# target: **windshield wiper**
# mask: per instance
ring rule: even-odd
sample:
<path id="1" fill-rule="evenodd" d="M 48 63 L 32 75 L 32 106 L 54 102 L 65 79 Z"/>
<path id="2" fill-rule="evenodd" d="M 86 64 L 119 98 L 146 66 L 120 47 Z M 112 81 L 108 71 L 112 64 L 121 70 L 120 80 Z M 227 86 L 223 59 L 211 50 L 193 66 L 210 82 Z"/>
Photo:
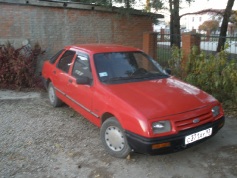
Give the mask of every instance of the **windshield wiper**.
<path id="1" fill-rule="evenodd" d="M 169 76 L 162 73 L 145 73 L 147 74 L 139 75 L 135 75 L 127 77 L 114 77 L 110 78 L 104 82 L 110 82 L 123 81 L 127 80 L 142 79 L 152 79 L 160 77 L 158 78 L 165 78 Z"/>
<path id="2" fill-rule="evenodd" d="M 126 80 L 130 80 L 132 78 L 128 77 L 114 77 L 107 80 L 108 81 L 113 81 Z"/>
<path id="3" fill-rule="evenodd" d="M 148 72 L 148 73 L 142 75 L 132 76 L 131 78 L 139 79 L 146 78 L 152 78 L 163 77 L 161 78 L 166 77 L 168 76 L 162 73 L 152 73 Z"/>

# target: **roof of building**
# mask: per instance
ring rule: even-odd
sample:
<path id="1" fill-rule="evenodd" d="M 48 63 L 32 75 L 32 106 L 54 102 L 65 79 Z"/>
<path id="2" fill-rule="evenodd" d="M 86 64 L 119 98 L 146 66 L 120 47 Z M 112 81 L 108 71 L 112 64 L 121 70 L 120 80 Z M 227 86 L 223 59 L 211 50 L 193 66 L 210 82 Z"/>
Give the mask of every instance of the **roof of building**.
<path id="1" fill-rule="evenodd" d="M 47 0 L 17 0 L 19 1 L 11 0 L 0 0 L 0 3 L 5 3 L 23 5 L 41 6 L 48 7 L 56 7 L 60 8 L 77 9 L 86 10 L 99 11 L 115 13 L 124 13 L 128 14 L 135 15 L 147 16 L 153 18 L 164 18 L 164 16 L 160 14 L 153 13 L 140 11 L 140 10 L 131 9 L 127 10 L 126 8 L 122 8 L 114 7 L 115 6 L 108 7 L 92 4 L 88 4 L 76 2 L 67 1 Z"/>

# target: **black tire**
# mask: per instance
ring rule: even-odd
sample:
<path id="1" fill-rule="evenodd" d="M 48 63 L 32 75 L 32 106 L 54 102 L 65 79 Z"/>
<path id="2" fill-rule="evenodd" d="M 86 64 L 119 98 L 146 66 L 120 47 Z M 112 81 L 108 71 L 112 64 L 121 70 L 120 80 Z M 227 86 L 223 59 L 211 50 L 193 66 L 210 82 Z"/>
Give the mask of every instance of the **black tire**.
<path id="1" fill-rule="evenodd" d="M 104 146 L 107 152 L 111 155 L 118 158 L 125 158 L 130 154 L 131 150 L 131 149 L 128 143 L 123 129 L 115 117 L 110 117 L 102 124 L 100 132 L 100 135 L 102 143 Z"/>
<path id="2" fill-rule="evenodd" d="M 64 103 L 56 96 L 55 91 L 55 89 L 52 83 L 50 82 L 48 86 L 48 95 L 50 103 L 53 107 L 58 107 L 62 105 Z"/>

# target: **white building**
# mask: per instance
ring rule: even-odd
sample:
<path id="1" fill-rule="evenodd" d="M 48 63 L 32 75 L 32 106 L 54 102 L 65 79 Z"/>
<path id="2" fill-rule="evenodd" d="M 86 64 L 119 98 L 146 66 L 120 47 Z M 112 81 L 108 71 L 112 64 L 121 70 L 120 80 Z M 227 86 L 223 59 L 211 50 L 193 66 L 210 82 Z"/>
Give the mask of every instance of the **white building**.
<path id="1" fill-rule="evenodd" d="M 185 32 L 191 31 L 195 29 L 197 32 L 198 30 L 200 25 L 202 25 L 205 21 L 210 20 L 215 20 L 219 22 L 219 28 L 220 26 L 222 21 L 222 17 L 221 16 L 216 14 L 217 13 L 204 12 L 209 10 L 201 10 L 203 11 L 198 12 L 195 14 L 190 14 L 182 16 L 180 20 L 181 29 Z M 220 11 L 222 10 L 218 10 L 216 11 Z M 210 9 L 213 10 L 215 9 Z M 204 13 L 201 13 L 202 12 Z"/>

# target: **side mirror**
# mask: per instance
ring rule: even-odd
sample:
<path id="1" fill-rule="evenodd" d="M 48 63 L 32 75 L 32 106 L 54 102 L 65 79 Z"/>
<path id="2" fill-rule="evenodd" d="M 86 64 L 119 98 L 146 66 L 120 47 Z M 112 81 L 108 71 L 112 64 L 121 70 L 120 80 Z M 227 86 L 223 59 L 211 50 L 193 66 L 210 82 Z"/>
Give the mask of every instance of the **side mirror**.
<path id="1" fill-rule="evenodd" d="M 77 84 L 86 85 L 90 85 L 90 83 L 91 83 L 89 78 L 85 76 L 81 76 L 77 78 L 76 81 Z"/>
<path id="2" fill-rule="evenodd" d="M 169 75 L 171 75 L 171 69 L 165 69 L 165 72 Z"/>

